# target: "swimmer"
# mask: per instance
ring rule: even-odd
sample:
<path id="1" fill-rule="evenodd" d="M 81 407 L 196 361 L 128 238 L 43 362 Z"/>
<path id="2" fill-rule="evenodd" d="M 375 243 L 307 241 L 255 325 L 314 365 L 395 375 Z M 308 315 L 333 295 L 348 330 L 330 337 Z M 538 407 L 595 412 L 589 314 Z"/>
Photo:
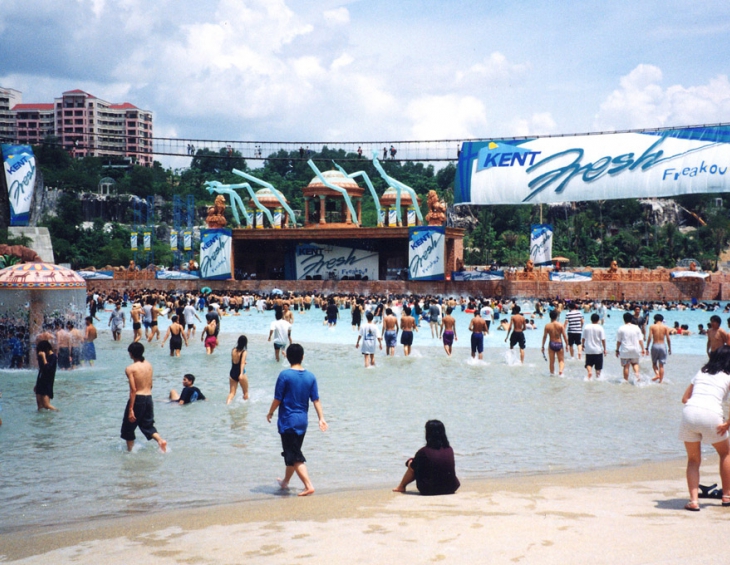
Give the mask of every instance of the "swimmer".
<path id="1" fill-rule="evenodd" d="M 291 332 L 291 324 L 283 319 L 283 313 L 282 309 L 277 307 L 275 310 L 275 321 L 271 323 L 268 341 L 272 341 L 272 336 L 275 353 L 275 358 L 278 363 L 280 360 L 280 351 L 285 349 L 287 345 L 292 343 Z"/>
<path id="2" fill-rule="evenodd" d="M 453 342 L 458 340 L 456 332 L 456 319 L 452 316 L 453 308 L 448 307 L 446 311 L 446 316 L 442 317 L 441 334 L 439 337 L 443 340 L 444 351 L 445 350 L 448 356 L 452 356 Z M 484 323 L 486 328 L 486 319 Z M 483 337 L 482 342 L 483 344 Z"/>
<path id="3" fill-rule="evenodd" d="M 512 310 L 512 316 L 507 329 L 507 335 L 504 342 L 507 342 L 508 337 L 510 340 L 510 350 L 514 349 L 514 346 L 519 344 L 520 352 L 520 362 L 524 364 L 525 350 L 526 344 L 524 334 L 526 323 L 525 319 L 520 312 L 521 311 L 519 306 L 515 305 Z M 513 333 L 510 335 L 510 330 Z"/>
<path id="4" fill-rule="evenodd" d="M 355 347 L 359 349 L 362 338 L 362 352 L 364 359 L 365 368 L 371 366 L 375 366 L 375 344 L 376 338 L 382 351 L 382 338 L 378 334 L 378 327 L 373 323 L 374 315 L 372 311 L 366 311 L 366 323 L 361 326 Z"/>
<path id="5" fill-rule="evenodd" d="M 391 308 L 387 308 L 385 311 L 385 315 L 383 319 L 382 333 L 381 337 L 384 339 L 386 346 L 386 355 L 394 357 L 399 327 L 397 318 L 394 316 Z"/>
<path id="6" fill-rule="evenodd" d="M 182 381 L 183 387 L 182 391 L 179 395 L 173 388 L 170 392 L 169 399 L 173 402 L 178 402 L 179 405 L 182 405 L 195 402 L 199 400 L 206 400 L 206 398 L 199 388 L 193 386 L 195 381 L 195 376 L 191 374 L 185 374 Z"/>
<path id="7" fill-rule="evenodd" d="M 33 390 L 36 397 L 38 411 L 44 409 L 54 411 L 58 410 L 49 403 L 54 396 L 53 388 L 57 366 L 57 357 L 49 341 L 43 339 L 36 347 L 39 371 L 37 377 L 36 384 Z"/>
<path id="8" fill-rule="evenodd" d="M 133 341 L 138 343 L 142 338 L 142 321 L 141 323 L 143 311 L 141 304 L 137 303 L 134 303 L 130 312 L 130 316 L 132 320 L 132 325 L 134 338 Z"/>
<path id="9" fill-rule="evenodd" d="M 660 314 L 654 314 L 654 324 L 650 325 L 647 342 L 646 349 L 651 352 L 652 365 L 655 375 L 652 381 L 657 381 L 662 384 L 665 371 L 664 366 L 667 359 L 667 355 L 671 355 L 671 343 L 669 335 L 669 328 L 663 324 L 663 316 Z M 717 318 L 718 324 L 722 322 L 719 316 L 712 316 Z"/>
<path id="10" fill-rule="evenodd" d="M 557 310 L 551 310 L 549 314 L 550 318 L 550 322 L 545 326 L 542 341 L 542 352 L 545 353 L 545 343 L 549 336 L 549 346 L 548 350 L 550 375 L 554 375 L 555 371 L 555 361 L 556 355 L 558 360 L 559 376 L 563 376 L 564 366 L 564 346 L 568 345 L 568 340 L 564 325 L 556 320 L 559 314 Z"/>
<path id="11" fill-rule="evenodd" d="M 108 325 L 111 329 L 114 342 L 115 341 L 121 341 L 121 332 L 125 325 L 125 315 L 121 308 L 121 304 L 122 303 L 118 302 L 115 307 L 110 316 L 109 320 Z"/>
<path id="12" fill-rule="evenodd" d="M 408 306 L 404 306 L 402 312 L 400 325 L 401 327 L 401 343 L 404 349 L 404 356 L 410 356 L 411 348 L 413 341 L 413 332 L 418 330 L 416 326 L 415 318 L 411 315 L 412 309 Z"/>
<path id="13" fill-rule="evenodd" d="M 152 305 L 150 312 L 151 316 L 150 327 L 150 334 L 149 332 L 148 342 L 151 342 L 155 335 L 158 341 L 160 337 L 160 333 L 158 323 L 158 318 L 162 311 L 154 305 L 154 299 L 150 298 L 148 302 Z"/>
<path id="14" fill-rule="evenodd" d="M 730 335 L 721 326 L 721 318 L 717 315 L 713 315 L 710 319 L 709 327 L 707 331 L 707 337 L 706 352 L 709 358 L 711 353 L 727 343 L 730 338 Z"/>
<path id="15" fill-rule="evenodd" d="M 184 340 L 186 348 L 188 345 L 188 340 L 185 334 L 183 325 L 178 322 L 178 316 L 175 315 L 171 317 L 172 323 L 168 328 L 162 342 L 161 346 L 163 348 L 169 336 L 170 339 L 170 356 L 180 357 L 182 345 Z"/>
<path id="16" fill-rule="evenodd" d="M 128 348 L 128 353 L 133 362 L 126 368 L 125 373 L 129 383 L 129 399 L 125 409 L 120 437 L 126 441 L 128 451 L 132 451 L 136 437 L 134 430 L 138 427 L 148 440 L 156 440 L 162 452 L 166 452 L 167 442 L 160 435 L 154 426 L 154 407 L 151 394 L 153 377 L 153 370 L 151 364 L 143 357 L 144 347 L 141 343 L 131 343 Z"/>
<path id="17" fill-rule="evenodd" d="M 487 333 L 486 322 L 481 318 L 479 310 L 475 310 L 474 315 L 471 321 L 468 329 L 472 332 L 471 339 L 471 357 L 474 358 L 478 354 L 479 361 L 483 359 L 484 341 L 484 335 Z"/>
<path id="18" fill-rule="evenodd" d="M 208 355 L 212 354 L 214 350 L 218 343 L 216 335 L 217 325 L 215 320 L 211 320 L 204 328 L 201 334 L 201 341 L 204 341 L 205 348 Z"/>
<path id="19" fill-rule="evenodd" d="M 226 404 L 230 404 L 235 396 L 238 385 L 240 384 L 242 390 L 243 400 L 248 400 L 249 396 L 248 387 L 248 380 L 245 369 L 247 356 L 247 337 L 244 335 L 240 335 L 237 344 L 231 353 L 231 359 L 232 365 L 229 374 L 229 393 Z"/>
<path id="20" fill-rule="evenodd" d="M 595 368 L 596 372 L 596 377 L 600 379 L 604 358 L 607 354 L 605 331 L 603 327 L 600 323 L 600 315 L 594 312 L 591 316 L 591 323 L 584 326 L 582 333 L 582 345 L 585 356 L 585 367 L 587 371 L 587 377 L 590 381 L 592 377 L 591 368 Z"/>

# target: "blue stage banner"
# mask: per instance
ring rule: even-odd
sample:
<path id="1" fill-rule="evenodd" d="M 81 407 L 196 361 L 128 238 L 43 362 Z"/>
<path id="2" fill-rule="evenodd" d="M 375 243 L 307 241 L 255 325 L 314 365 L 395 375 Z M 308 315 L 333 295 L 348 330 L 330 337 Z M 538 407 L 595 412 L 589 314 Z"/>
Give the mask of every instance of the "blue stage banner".
<path id="1" fill-rule="evenodd" d="M 629 198 L 668 197 L 687 194 L 730 192 L 730 126 L 702 126 L 696 127 L 585 135 L 507 139 L 463 143 L 459 159 L 455 184 L 455 202 L 475 204 L 532 204 Z"/>
<path id="2" fill-rule="evenodd" d="M 466 271 L 452 272 L 452 281 L 472 281 L 476 280 L 480 281 L 499 280 L 504 280 L 504 270 L 497 270 L 493 271 Z"/>
<path id="3" fill-rule="evenodd" d="M 445 272 L 445 228 L 441 226 L 420 226 L 409 228 L 409 280 L 444 280 Z"/>
<path id="4" fill-rule="evenodd" d="M 533 262 L 534 266 L 543 266 L 552 264 L 552 255 L 553 229 L 551 224 L 536 224 L 531 226 L 530 258 Z"/>
<path id="5" fill-rule="evenodd" d="M 212 280 L 231 279 L 231 266 L 232 234 L 231 229 L 219 228 L 211 229 L 201 230 L 200 259 L 200 278 Z"/>
<path id="6" fill-rule="evenodd" d="M 10 226 L 27 226 L 29 222 L 31 204 L 36 178 L 36 162 L 31 146 L 27 145 L 15 145 L 3 144 L 1 148 L 4 172 L 10 203 Z"/>
<path id="7" fill-rule="evenodd" d="M 155 274 L 155 278 L 161 280 L 198 280 L 200 277 L 196 275 L 191 272 L 179 271 L 157 271 Z"/>
<path id="8" fill-rule="evenodd" d="M 561 271 L 557 272 L 553 271 L 549 273 L 549 278 L 551 281 L 570 282 L 586 282 L 592 280 L 592 272 L 588 271 L 584 272 L 569 272 Z"/>

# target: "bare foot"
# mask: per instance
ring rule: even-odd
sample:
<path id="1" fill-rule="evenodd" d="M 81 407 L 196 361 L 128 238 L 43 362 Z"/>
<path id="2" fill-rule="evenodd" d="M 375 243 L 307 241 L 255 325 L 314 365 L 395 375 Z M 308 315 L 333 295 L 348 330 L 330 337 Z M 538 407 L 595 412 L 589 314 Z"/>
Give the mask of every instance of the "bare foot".
<path id="1" fill-rule="evenodd" d="M 248 400 L 249 399 L 249 395 L 247 392 L 243 394 L 243 398 L 244 400 Z"/>
<path id="2" fill-rule="evenodd" d="M 315 491 L 316 490 L 312 487 L 309 488 L 304 490 L 297 494 L 301 497 L 306 496 L 313 494 Z"/>
<path id="3" fill-rule="evenodd" d="M 166 440 L 162 439 L 158 442 L 158 443 L 161 450 L 164 454 L 166 452 L 167 442 Z"/>
<path id="4" fill-rule="evenodd" d="M 399 486 L 394 488 L 393 487 L 392 491 L 395 492 L 405 493 L 407 488 Z"/>
<path id="5" fill-rule="evenodd" d="M 277 478 L 276 480 L 282 490 L 288 490 L 289 486 L 288 487 L 288 482 L 284 481 L 283 479 Z"/>

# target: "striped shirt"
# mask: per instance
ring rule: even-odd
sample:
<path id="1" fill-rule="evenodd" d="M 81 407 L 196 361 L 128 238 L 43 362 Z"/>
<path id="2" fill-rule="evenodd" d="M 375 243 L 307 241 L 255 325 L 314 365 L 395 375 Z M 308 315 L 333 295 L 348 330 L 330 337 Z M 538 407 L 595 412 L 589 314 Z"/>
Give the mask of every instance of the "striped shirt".
<path id="1" fill-rule="evenodd" d="M 581 333 L 584 319 L 583 315 L 580 311 L 576 310 L 570 310 L 566 315 L 565 319 L 568 333 Z"/>

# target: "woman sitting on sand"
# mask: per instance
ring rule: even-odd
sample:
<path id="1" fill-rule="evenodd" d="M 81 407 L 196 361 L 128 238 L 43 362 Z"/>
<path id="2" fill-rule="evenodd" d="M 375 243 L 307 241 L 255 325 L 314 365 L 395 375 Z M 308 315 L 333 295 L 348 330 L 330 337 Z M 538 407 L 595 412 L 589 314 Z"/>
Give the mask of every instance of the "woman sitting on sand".
<path id="1" fill-rule="evenodd" d="M 723 491 L 722 506 L 730 506 L 730 443 L 728 439 L 728 430 L 730 426 L 730 417 L 724 421 L 722 402 L 727 399 L 730 389 L 730 346 L 722 346 L 711 353 L 709 361 L 695 376 L 684 394 L 682 401 L 685 405 L 683 409 L 679 438 L 684 442 L 688 457 L 687 470 L 687 478 L 690 500 L 685 509 L 691 511 L 699 511 L 698 492 L 700 478 L 701 450 L 701 442 L 711 443 L 720 457 L 720 473 Z"/>
<path id="2" fill-rule="evenodd" d="M 454 454 L 446 436 L 444 424 L 438 420 L 428 420 L 425 426 L 426 446 L 417 451 L 414 457 L 406 462 L 407 469 L 400 483 L 393 491 L 405 493 L 407 485 L 415 480 L 420 494 L 425 495 L 433 495 L 454 494 L 461 484 L 455 474 Z"/>

